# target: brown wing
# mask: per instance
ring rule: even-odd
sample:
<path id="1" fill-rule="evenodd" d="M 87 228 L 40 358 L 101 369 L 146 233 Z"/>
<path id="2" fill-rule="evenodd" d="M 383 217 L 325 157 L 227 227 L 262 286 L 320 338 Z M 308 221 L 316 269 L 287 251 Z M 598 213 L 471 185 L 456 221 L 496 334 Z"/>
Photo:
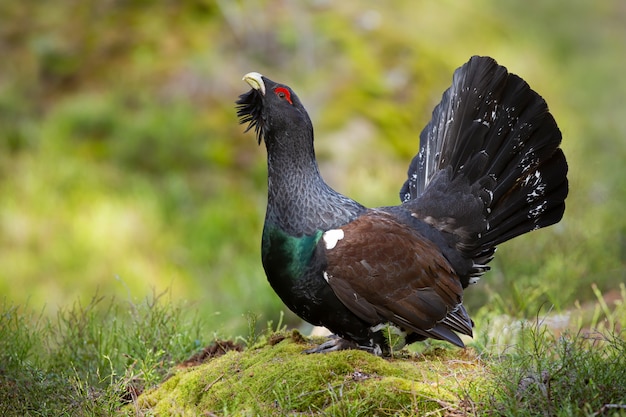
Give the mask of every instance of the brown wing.
<path id="1" fill-rule="evenodd" d="M 326 253 L 328 264 L 325 277 L 336 295 L 353 313 L 373 325 L 387 321 L 413 331 L 423 336 L 449 340 L 454 343 L 462 345 L 461 341 L 450 329 L 471 335 L 471 321 L 461 306 L 463 290 L 459 279 L 448 262 L 434 243 L 422 237 L 418 233 L 385 212 L 372 210 L 342 227 L 343 235 L 337 240 L 336 235 L 329 232 L 331 244 L 325 237 L 320 244 L 326 244 Z"/>

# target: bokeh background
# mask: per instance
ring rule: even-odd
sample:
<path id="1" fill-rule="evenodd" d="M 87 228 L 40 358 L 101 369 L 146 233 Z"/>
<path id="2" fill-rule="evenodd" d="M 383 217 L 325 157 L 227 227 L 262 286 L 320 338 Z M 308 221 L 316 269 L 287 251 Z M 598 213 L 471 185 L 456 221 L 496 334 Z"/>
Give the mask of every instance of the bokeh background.
<path id="1" fill-rule="evenodd" d="M 581 308 L 595 299 L 592 284 L 609 300 L 614 300 L 626 278 L 626 217 L 623 210 L 626 199 L 626 5 L 623 1 L 541 0 L 412 1 L 248 0 L 125 1 L 121 0 L 1 1 L 0 7 L 0 298 L 53 316 L 58 309 L 100 295 L 134 300 L 165 291 L 203 316 L 210 330 L 231 336 L 245 329 L 247 313 L 275 321 L 284 308 L 267 283 L 260 262 L 260 237 L 266 197 L 265 150 L 238 124 L 233 103 L 248 88 L 241 75 L 253 70 L 294 87 L 308 109 L 316 128 L 317 153 L 323 175 L 333 187 L 369 206 L 396 204 L 409 160 L 418 150 L 419 133 L 451 80 L 452 72 L 473 54 L 490 55 L 529 82 L 547 101 L 564 135 L 563 147 L 570 163 L 570 190 L 565 217 L 559 225 L 526 235 L 500 247 L 491 272 L 465 294 L 469 311 L 530 318 L 547 305 L 558 313 Z M 286 314 L 287 324 L 299 325 L 297 317 Z"/>

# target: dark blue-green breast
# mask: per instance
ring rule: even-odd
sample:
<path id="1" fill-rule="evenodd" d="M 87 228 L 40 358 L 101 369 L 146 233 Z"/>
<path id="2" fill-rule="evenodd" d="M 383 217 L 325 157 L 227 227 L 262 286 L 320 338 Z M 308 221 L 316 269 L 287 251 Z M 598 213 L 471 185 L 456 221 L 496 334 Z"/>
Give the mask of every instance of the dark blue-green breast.
<path id="1" fill-rule="evenodd" d="M 290 285 L 290 281 L 301 279 L 310 269 L 313 258 L 318 242 L 322 236 L 323 232 L 319 230 L 312 235 L 305 235 L 297 237 L 288 234 L 278 227 L 266 224 L 264 228 L 262 240 L 262 252 L 263 264 L 269 279 L 272 285 L 282 283 L 285 285 Z"/>

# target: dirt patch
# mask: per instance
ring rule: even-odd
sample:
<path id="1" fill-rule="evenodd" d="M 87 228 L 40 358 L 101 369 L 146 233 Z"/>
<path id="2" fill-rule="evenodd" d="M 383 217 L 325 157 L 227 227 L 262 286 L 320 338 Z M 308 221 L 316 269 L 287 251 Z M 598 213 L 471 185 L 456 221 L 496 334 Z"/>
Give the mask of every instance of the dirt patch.
<path id="1" fill-rule="evenodd" d="M 243 346 L 230 340 L 216 340 L 216 341 L 177 366 L 179 368 L 185 368 L 199 365 L 211 359 L 221 356 L 230 351 L 236 351 L 240 352 L 243 351 Z"/>

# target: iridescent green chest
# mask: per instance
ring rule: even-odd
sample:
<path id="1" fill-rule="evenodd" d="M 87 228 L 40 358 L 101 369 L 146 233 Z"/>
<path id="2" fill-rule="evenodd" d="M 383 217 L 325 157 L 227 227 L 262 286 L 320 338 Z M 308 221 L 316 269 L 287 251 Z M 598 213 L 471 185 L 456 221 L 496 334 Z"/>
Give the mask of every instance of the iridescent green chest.
<path id="1" fill-rule="evenodd" d="M 277 227 L 265 224 L 262 239 L 262 255 L 263 265 L 270 282 L 286 282 L 297 280 L 303 277 L 310 269 L 316 249 L 318 243 L 323 233 L 322 231 L 316 231 L 314 235 L 292 236 Z"/>

